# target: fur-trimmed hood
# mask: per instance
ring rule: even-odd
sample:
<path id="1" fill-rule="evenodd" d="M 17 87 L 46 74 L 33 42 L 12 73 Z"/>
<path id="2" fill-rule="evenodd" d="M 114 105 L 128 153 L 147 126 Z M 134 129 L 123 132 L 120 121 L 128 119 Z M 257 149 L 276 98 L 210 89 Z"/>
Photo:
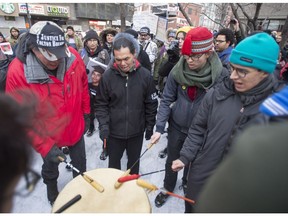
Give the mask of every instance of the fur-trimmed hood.
<path id="1" fill-rule="evenodd" d="M 108 27 L 109 28 L 104 29 L 100 34 L 100 41 L 101 39 L 102 43 L 106 43 L 107 42 L 106 37 L 109 33 L 110 34 L 114 35 L 114 37 L 115 37 L 117 33 L 118 33 L 116 29 Z"/>

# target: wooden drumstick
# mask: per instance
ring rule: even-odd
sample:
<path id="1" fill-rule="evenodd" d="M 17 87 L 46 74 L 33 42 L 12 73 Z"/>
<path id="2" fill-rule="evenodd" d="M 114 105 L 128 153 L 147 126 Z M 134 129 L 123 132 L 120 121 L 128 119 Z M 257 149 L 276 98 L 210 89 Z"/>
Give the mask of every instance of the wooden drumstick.
<path id="1" fill-rule="evenodd" d="M 114 185 L 114 188 L 117 189 L 122 185 L 122 182 L 120 182 L 117 180 Z M 128 169 L 120 178 L 122 178 L 129 175 L 131 170 L 132 169 Z"/>
<path id="2" fill-rule="evenodd" d="M 137 161 L 138 163 L 140 159 L 148 150 L 149 149 L 153 146 L 153 143 L 150 143 L 147 147 L 147 148 L 140 156 L 130 168 L 121 176 L 119 177 L 122 178 L 129 175 L 132 169 L 137 163 Z M 114 185 L 114 188 L 117 189 L 121 186 L 123 182 L 119 182 L 118 179 L 117 180 Z"/>
<path id="3" fill-rule="evenodd" d="M 105 191 L 104 190 L 103 186 L 102 186 L 97 182 L 86 174 L 85 174 L 82 172 L 81 172 L 70 163 L 65 160 L 60 156 L 58 156 L 58 159 L 63 162 L 64 162 L 71 168 L 76 172 L 80 174 L 88 183 L 98 191 L 101 193 Z"/>
<path id="4" fill-rule="evenodd" d="M 183 196 L 181 196 L 177 194 L 170 192 L 166 190 L 160 189 L 156 186 L 141 179 L 137 179 L 137 185 L 138 185 L 144 188 L 149 190 L 150 191 L 161 190 L 162 192 L 174 197 L 182 199 L 190 203 L 195 204 L 195 201 L 187 198 Z"/>

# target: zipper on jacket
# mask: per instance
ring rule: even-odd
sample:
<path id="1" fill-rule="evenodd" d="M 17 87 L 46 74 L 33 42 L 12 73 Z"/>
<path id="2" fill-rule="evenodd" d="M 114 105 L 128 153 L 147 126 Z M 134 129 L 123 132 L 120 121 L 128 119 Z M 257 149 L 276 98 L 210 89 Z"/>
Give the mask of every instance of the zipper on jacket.
<path id="1" fill-rule="evenodd" d="M 126 138 L 128 138 L 128 115 L 129 111 L 128 102 L 128 76 L 129 76 L 127 73 L 126 82 L 126 86 L 125 84 L 126 90 Z"/>
<path id="2" fill-rule="evenodd" d="M 127 74 L 125 87 L 127 88 L 128 86 L 128 76 Z"/>

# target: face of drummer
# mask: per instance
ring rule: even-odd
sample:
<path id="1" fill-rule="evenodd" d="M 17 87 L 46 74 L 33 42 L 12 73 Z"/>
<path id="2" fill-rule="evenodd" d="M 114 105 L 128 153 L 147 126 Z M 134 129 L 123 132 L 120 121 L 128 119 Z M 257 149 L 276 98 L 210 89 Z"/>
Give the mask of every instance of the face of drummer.
<path id="1" fill-rule="evenodd" d="M 127 73 L 134 67 L 135 63 L 135 48 L 132 42 L 125 38 L 119 38 L 114 42 L 114 46 L 113 50 L 114 58 L 115 62 L 118 67 L 122 72 Z"/>

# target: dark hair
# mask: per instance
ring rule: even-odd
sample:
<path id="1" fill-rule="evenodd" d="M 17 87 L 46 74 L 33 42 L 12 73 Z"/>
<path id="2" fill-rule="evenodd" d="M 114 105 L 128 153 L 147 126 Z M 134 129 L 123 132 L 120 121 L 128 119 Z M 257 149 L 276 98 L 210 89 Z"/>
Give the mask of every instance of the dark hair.
<path id="1" fill-rule="evenodd" d="M 216 36 L 217 37 L 219 35 L 225 35 L 226 39 L 226 42 L 230 41 L 228 42 L 230 42 L 229 46 L 232 46 L 233 45 L 235 40 L 234 38 L 234 34 L 232 30 L 228 28 L 226 28 L 219 30 L 219 31 Z"/>
<path id="2" fill-rule="evenodd" d="M 19 29 L 15 27 L 11 27 L 10 30 L 10 35 L 12 31 L 12 30 L 16 30 L 19 34 Z"/>
<path id="3" fill-rule="evenodd" d="M 0 149 L 1 147 L 0 156 L 0 169 L 3 174 L 1 175 L 0 180 L 0 212 L 2 212 L 3 205 L 3 201 L 9 197 L 5 197 L 8 186 L 10 186 L 12 182 L 23 174 L 27 170 L 29 163 L 29 158 L 31 153 L 31 149 L 30 144 L 32 143 L 29 135 L 28 134 L 28 130 L 32 128 L 34 108 L 35 103 L 31 97 L 25 99 L 30 99 L 30 102 L 26 101 L 21 104 L 17 102 L 10 96 L 4 93 L 0 93 Z"/>
<path id="4" fill-rule="evenodd" d="M 125 47 L 129 48 L 129 49 L 132 54 L 135 54 L 136 50 L 134 45 L 133 42 L 128 39 L 124 37 L 119 37 L 121 38 L 117 38 L 113 43 L 113 52 L 114 54 L 114 50 L 120 50 L 122 48 L 127 48 Z"/>
<path id="5" fill-rule="evenodd" d="M 74 33 L 74 28 L 71 26 L 67 26 L 66 30 L 71 29 Z"/>

